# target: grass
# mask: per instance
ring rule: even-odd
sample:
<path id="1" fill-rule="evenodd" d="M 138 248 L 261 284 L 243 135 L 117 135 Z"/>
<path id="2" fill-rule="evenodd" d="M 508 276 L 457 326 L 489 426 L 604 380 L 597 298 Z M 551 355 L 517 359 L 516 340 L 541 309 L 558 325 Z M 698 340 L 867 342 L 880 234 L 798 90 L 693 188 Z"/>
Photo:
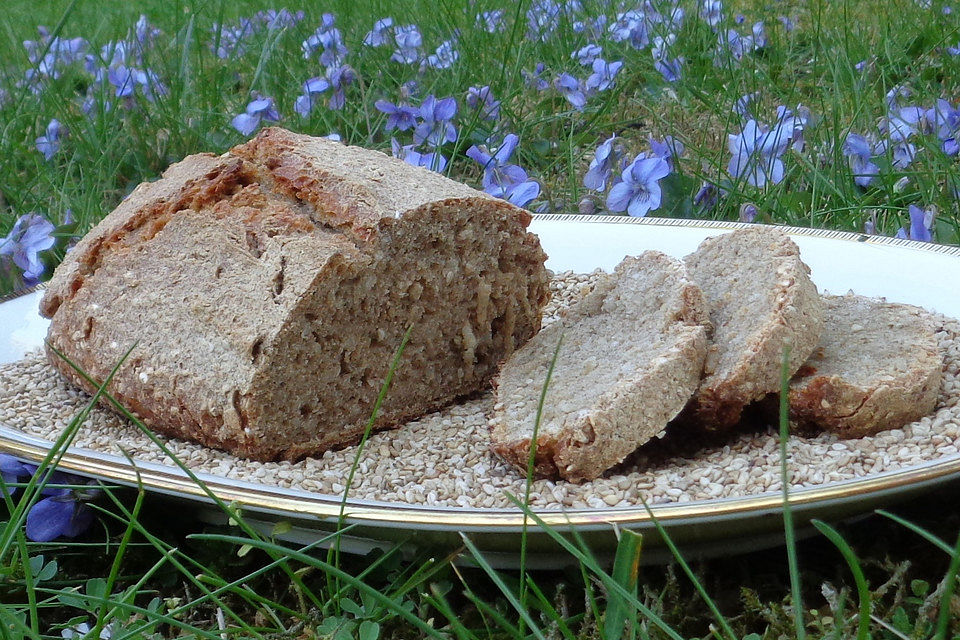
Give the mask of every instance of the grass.
<path id="1" fill-rule="evenodd" d="M 606 212 L 606 193 L 589 190 L 582 181 L 598 145 L 615 133 L 626 160 L 651 149 L 649 139 L 672 136 L 686 148 L 662 183 L 663 202 L 648 215 L 737 219 L 756 208 L 757 221 L 860 231 L 872 219 L 879 234 L 910 227 L 908 206 L 935 207 L 934 240 L 960 243 L 960 218 L 954 192 L 960 185 L 956 157 L 947 154 L 936 132 L 919 127 L 910 164 L 897 166 L 891 150 L 874 153 L 877 174 L 868 188 L 857 185 L 843 146 L 851 132 L 885 139 L 876 124 L 891 113 L 886 95 L 899 86 L 911 89 L 900 105 L 930 106 L 960 94 L 960 59 L 947 50 L 960 42 L 958 14 L 911 0 L 728 2 L 717 32 L 749 34 L 753 23 L 764 21 L 768 43 L 738 60 L 717 50 L 717 34 L 689 0 L 669 56 L 684 58 L 682 79 L 669 83 L 655 67 L 651 50 L 574 27 L 628 8 L 599 0 L 581 0 L 582 9 L 559 15 L 556 28 L 542 39 L 527 37 L 530 2 L 365 0 L 331 6 L 357 80 L 346 86 L 343 110 L 320 104 L 304 119 L 292 109 L 304 81 L 324 71 L 316 57 L 305 59 L 300 46 L 321 23 L 320 8 L 303 0 L 285 3 L 288 10 L 305 12 L 304 19 L 281 30 L 258 29 L 226 60 L 212 51 L 229 43 L 228 28 L 270 6 L 262 2 L 66 0 L 6 2 L 0 30 L 0 237 L 26 212 L 38 212 L 56 225 L 57 244 L 41 254 L 48 275 L 70 245 L 136 186 L 190 153 L 224 151 L 247 138 L 229 124 L 256 92 L 274 98 L 282 126 L 390 152 L 392 137 L 412 145 L 412 132 L 388 132 L 376 100 L 420 102 L 428 95 L 458 99 L 457 139 L 438 148 L 449 160 L 444 173 L 479 187 L 484 170 L 464 154 L 468 147 L 515 132 L 521 139 L 514 159 L 540 187 L 539 195 L 526 206 L 538 212 Z M 232 524 L 216 528 L 166 514 L 183 508 L 141 491 L 105 486 L 94 528 L 77 540 L 35 544 L 24 536 L 22 522 L 43 488 L 33 481 L 6 502 L 6 522 L 0 525 L 0 632 L 4 638 L 45 638 L 87 624 L 91 638 L 108 629 L 112 638 L 182 637 L 457 638 L 853 638 L 949 638 L 957 634 L 956 572 L 960 563 L 960 517 L 938 494 L 861 524 L 815 523 L 819 536 L 797 542 L 786 510 L 787 548 L 698 563 L 684 562 L 685 549 L 674 547 L 676 562 L 666 569 L 638 567 L 642 541 L 623 531 L 612 568 L 601 565 L 584 545 L 551 532 L 575 568 L 569 572 L 496 571 L 467 536 L 461 552 L 475 567 L 457 567 L 450 558 L 402 558 L 397 550 L 356 557 L 284 544 L 251 528 L 235 505 L 217 503 Z M 95 68 L 110 64 L 102 46 L 128 38 L 141 12 L 160 33 L 126 59 L 128 65 L 155 72 L 165 90 L 122 99 L 108 80 L 97 81 L 81 60 L 60 67 L 36 85 L 24 82 L 26 71 L 43 72 L 24 46 L 43 24 L 62 39 L 84 37 Z M 756 92 L 750 115 L 765 126 L 776 123 L 776 106 L 810 109 L 803 149 L 794 144 L 782 154 L 784 178 L 759 188 L 731 171 L 727 135 L 740 133 L 744 120 L 732 110 L 739 97 Z M 362 40 L 376 19 L 390 15 L 398 25 L 417 22 L 426 54 L 455 36 L 460 58 L 448 69 L 433 69 L 390 61 L 391 49 L 363 47 Z M 602 44 L 604 59 L 624 61 L 613 88 L 590 95 L 581 111 L 552 86 L 537 91 L 529 76 L 540 62 L 549 84 L 563 71 L 584 79 L 591 73 L 570 56 L 593 39 Z M 489 121 L 466 104 L 467 87 L 487 85 L 500 102 L 500 117 Z M 34 145 L 54 117 L 66 127 L 59 150 L 47 161 Z M 23 284 L 18 269 L 0 255 L 0 296 Z M 478 13 L 502 8 L 504 29 L 491 34 L 475 26 Z M 721 194 L 711 206 L 695 197 L 704 185 Z M 69 441 L 69 429 L 44 464 L 49 467 Z M 322 542 L 336 550 L 343 531 Z M 651 39 L 670 30 L 651 23 Z"/>

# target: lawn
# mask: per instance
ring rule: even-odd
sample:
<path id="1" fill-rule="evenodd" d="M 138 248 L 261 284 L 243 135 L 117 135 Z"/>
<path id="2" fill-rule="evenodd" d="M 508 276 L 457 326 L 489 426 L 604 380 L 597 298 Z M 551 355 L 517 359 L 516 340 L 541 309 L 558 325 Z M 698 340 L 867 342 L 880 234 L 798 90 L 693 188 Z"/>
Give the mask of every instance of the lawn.
<path id="1" fill-rule="evenodd" d="M 359 0 L 350 3 L 180 2 L 12 1 L 0 19 L 0 297 L 47 279 L 68 248 L 137 186 L 192 152 L 222 153 L 269 124 L 379 150 L 439 172 L 538 213 L 720 219 L 845 230 L 959 245 L 960 6 L 928 0 L 722 2 L 718 0 L 631 3 L 600 0 L 473 1 Z M 880 517 L 799 543 L 800 569 L 791 566 L 783 549 L 697 564 L 688 575 L 679 559 L 668 569 L 628 570 L 636 548 L 626 535 L 613 568 L 582 561 L 568 573 L 520 573 L 456 567 L 447 559 L 400 559 L 397 553 L 356 558 L 311 549 L 295 551 L 254 531 L 226 504 L 236 526 L 215 528 L 163 516 L 172 506 L 159 497 L 111 487 L 95 490 L 76 477 L 52 477 L 60 498 L 43 504 L 35 484 L 6 496 L 8 523 L 0 532 L 0 616 L 4 637 L 169 637 L 496 638 L 743 637 L 947 637 L 960 600 L 953 598 L 958 520 L 941 496 L 930 497 L 902 511 L 917 527 Z M 4 483 L 46 477 L 1 458 Z M 86 517 L 64 525 L 63 514 L 76 516 L 82 502 Z"/>

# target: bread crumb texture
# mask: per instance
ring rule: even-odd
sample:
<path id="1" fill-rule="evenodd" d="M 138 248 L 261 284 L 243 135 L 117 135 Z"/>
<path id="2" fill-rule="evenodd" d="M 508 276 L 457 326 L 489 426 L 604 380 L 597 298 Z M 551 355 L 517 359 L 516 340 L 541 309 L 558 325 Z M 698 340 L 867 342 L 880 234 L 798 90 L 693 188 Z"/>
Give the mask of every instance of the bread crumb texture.
<path id="1" fill-rule="evenodd" d="M 513 467 L 490 451 L 489 423 L 494 413 L 494 395 L 488 392 L 468 401 L 454 404 L 394 430 L 374 434 L 366 443 L 349 497 L 385 503 L 487 509 L 513 508 L 506 494 L 524 495 L 525 480 Z M 779 492 L 781 488 L 777 431 L 761 424 L 757 433 L 730 433 L 722 443 L 712 445 L 670 437 L 652 440 L 598 479 L 577 484 L 561 480 L 539 479 L 532 482 L 531 505 L 546 510 L 620 507 L 687 502 Z M 812 436 L 792 435 L 789 442 L 792 490 L 871 476 L 927 462 L 957 457 L 960 444 L 960 322 L 931 314 L 937 349 L 943 358 L 935 405 L 930 413 L 904 426 L 855 439 L 828 432 Z M 0 366 L 0 423 L 52 442 L 89 401 L 87 394 L 62 379 L 42 354 L 35 353 L 20 361 Z M 346 476 L 358 452 L 352 445 L 298 461 L 259 462 L 181 440 L 164 438 L 168 447 L 194 471 L 227 478 L 332 495 L 342 495 Z M 76 435 L 75 446 L 120 456 L 124 450 L 138 460 L 171 465 L 170 461 L 137 428 L 99 405 L 93 409 Z M 548 283 L 554 298 L 545 310 L 544 326 L 557 322 L 562 309 L 591 290 L 602 275 L 562 273 Z"/>
<path id="2" fill-rule="evenodd" d="M 494 451 L 525 473 L 536 426 L 534 465 L 537 474 L 579 481 L 596 478 L 663 429 L 685 405 L 698 385 L 706 353 L 707 313 L 701 290 L 688 277 L 682 262 L 659 252 L 651 251 L 623 260 L 612 273 L 599 279 L 590 293 L 570 308 L 563 317 L 540 332 L 505 363 L 496 384 L 496 400 L 491 438 Z M 552 363 L 552 375 L 540 410 L 542 391 Z"/>
<path id="3" fill-rule="evenodd" d="M 89 391 L 94 389 L 53 351 L 57 349 L 96 380 L 104 380 L 121 360 L 108 390 L 154 430 L 260 460 L 295 459 L 356 441 L 363 432 L 402 336 L 413 327 L 393 385 L 373 428 L 393 427 L 487 387 L 500 362 L 538 331 L 548 294 L 545 256 L 535 235 L 528 233 L 529 213 L 437 174 L 376 152 L 272 128 L 221 156 L 193 155 L 170 167 L 160 181 L 143 184 L 80 241 L 55 272 L 40 308 L 51 319 L 48 360 L 69 379 Z"/>
<path id="4" fill-rule="evenodd" d="M 943 357 L 938 347 L 934 319 L 922 308 L 854 295 L 825 296 L 825 327 L 820 343 L 791 384 L 789 393 L 791 417 L 801 428 L 815 427 L 832 430 L 843 436 L 863 436 L 911 422 L 931 413 L 936 403 L 942 375 Z"/>
<path id="5" fill-rule="evenodd" d="M 696 251 L 684 259 L 690 274 L 703 291 L 708 305 L 713 332 L 701 384 L 683 419 L 711 431 L 723 431 L 736 425 L 747 405 L 779 390 L 784 348 L 789 347 L 788 370 L 791 377 L 813 352 L 819 342 L 823 326 L 823 305 L 816 287 L 809 277 L 809 268 L 801 261 L 799 248 L 785 233 L 772 227 L 758 227 L 714 236 L 704 240 Z"/>

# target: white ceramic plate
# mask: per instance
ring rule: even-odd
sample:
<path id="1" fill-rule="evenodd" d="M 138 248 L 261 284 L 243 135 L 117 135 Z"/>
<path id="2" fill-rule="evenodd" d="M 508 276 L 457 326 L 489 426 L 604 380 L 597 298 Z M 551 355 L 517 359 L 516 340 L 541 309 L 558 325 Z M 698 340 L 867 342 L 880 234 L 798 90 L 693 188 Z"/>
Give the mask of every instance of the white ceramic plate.
<path id="1" fill-rule="evenodd" d="M 960 318 L 960 248 L 839 232 L 789 228 L 819 288 L 828 293 L 855 293 L 918 305 Z M 358 551 L 401 543 L 408 551 L 424 547 L 441 554 L 461 546 L 460 531 L 468 535 L 495 565 L 511 565 L 517 560 L 524 518 L 519 510 L 444 508 L 353 500 L 347 502 L 345 523 L 354 525 L 343 548 Z M 598 267 L 609 270 L 627 255 L 653 248 L 678 257 L 693 251 L 704 238 L 743 226 L 736 223 L 609 217 L 537 216 L 532 225 L 549 256 L 549 269 L 588 272 Z M 778 542 L 782 531 L 782 495 L 777 494 L 653 506 L 652 513 L 687 553 L 708 554 Z M 790 502 L 798 523 L 814 518 L 852 517 L 909 497 L 937 485 L 960 478 L 960 455 L 853 480 L 791 491 Z M 281 518 L 293 524 L 285 538 L 308 543 L 336 527 L 341 498 L 200 474 L 202 479 L 219 498 L 243 505 L 245 513 L 266 528 Z M 135 485 L 138 473 L 145 488 L 195 503 L 201 516 L 215 521 L 219 515 L 204 492 L 175 467 L 140 463 L 135 470 L 125 458 L 82 449 L 70 449 L 60 467 L 113 482 Z M 641 507 L 541 512 L 545 521 L 560 531 L 576 530 L 597 554 L 608 553 L 616 543 L 616 528 L 628 528 L 644 532 L 646 560 L 662 558 L 665 550 L 649 513 Z M 36 313 L 40 291 L 0 303 L 0 326 L 8 337 L 0 342 L 0 363 L 16 360 L 27 350 L 43 343 L 46 324 Z M 0 451 L 37 461 L 48 452 L 50 444 L 0 425 Z M 531 526 L 527 539 L 530 566 L 564 564 L 572 559 L 558 552 L 547 534 Z"/>

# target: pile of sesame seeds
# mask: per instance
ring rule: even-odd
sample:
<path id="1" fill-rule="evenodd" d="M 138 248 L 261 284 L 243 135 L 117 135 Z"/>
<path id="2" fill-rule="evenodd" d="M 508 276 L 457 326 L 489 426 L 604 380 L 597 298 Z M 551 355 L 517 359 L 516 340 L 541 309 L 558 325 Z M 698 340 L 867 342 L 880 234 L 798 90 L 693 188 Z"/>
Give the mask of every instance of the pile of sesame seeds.
<path id="1" fill-rule="evenodd" d="M 374 434 L 365 445 L 349 494 L 350 498 L 417 505 L 490 509 L 512 507 L 506 493 L 524 495 L 526 480 L 489 451 L 488 422 L 494 402 L 489 392 L 476 399 L 455 405 L 391 431 Z M 600 479 L 579 485 L 561 481 L 538 480 L 532 483 L 531 505 L 540 509 L 631 507 L 646 501 L 651 504 L 681 503 L 781 491 L 778 434 L 770 427 L 760 427 L 759 431 L 739 433 L 722 442 L 700 446 L 671 442 L 671 436 L 648 444 Z M 957 457 L 960 450 L 960 321 L 941 317 L 938 340 L 945 357 L 944 373 L 935 413 L 916 422 L 866 438 L 840 439 L 833 435 L 792 436 L 789 443 L 791 487 L 795 489 L 860 478 L 936 460 Z M 52 442 L 89 401 L 87 394 L 63 381 L 40 353 L 34 353 L 17 362 L 0 366 L 0 424 Z M 168 438 L 167 446 L 197 473 L 337 496 L 344 492 L 344 480 L 357 455 L 357 447 L 349 447 L 295 463 L 251 461 L 188 442 Z M 139 429 L 105 408 L 95 407 L 76 436 L 73 446 L 119 456 L 122 450 L 142 461 L 173 465 Z M 545 311 L 545 325 L 592 287 L 599 273 L 577 274 L 557 274 L 551 284 L 553 299 Z"/>

